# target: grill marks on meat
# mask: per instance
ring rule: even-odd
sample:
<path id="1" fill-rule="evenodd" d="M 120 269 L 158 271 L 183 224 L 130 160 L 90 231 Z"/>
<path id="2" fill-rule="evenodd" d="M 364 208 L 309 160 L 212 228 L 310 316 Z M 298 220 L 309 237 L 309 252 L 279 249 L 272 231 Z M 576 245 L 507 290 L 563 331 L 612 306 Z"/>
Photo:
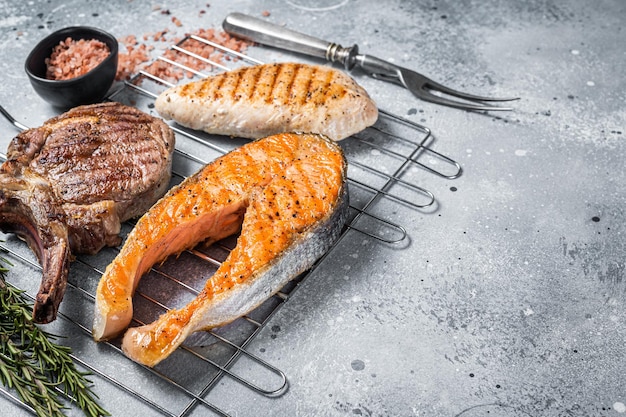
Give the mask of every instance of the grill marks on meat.
<path id="1" fill-rule="evenodd" d="M 347 89 L 339 82 L 332 87 L 331 83 L 337 74 L 327 68 L 302 64 L 275 64 L 246 67 L 215 76 L 215 83 L 209 82 L 191 83 L 183 85 L 180 90 L 181 97 L 202 96 L 215 101 L 222 99 L 237 101 L 243 100 L 260 101 L 270 104 L 274 102 L 285 105 L 292 104 L 302 105 L 309 101 L 317 105 L 322 105 L 330 99 L 341 98 L 347 94 Z"/>
<path id="2" fill-rule="evenodd" d="M 162 117 L 174 120 L 183 126 L 216 134 L 253 138 L 258 138 L 283 132 L 296 131 L 322 134 L 336 140 L 341 140 L 364 129 L 376 122 L 378 115 L 377 107 L 365 90 L 346 74 L 329 67 L 295 63 L 277 63 L 240 68 L 166 90 L 156 99 L 155 108 Z"/>
<path id="3" fill-rule="evenodd" d="M 163 193 L 168 185 L 169 177 L 162 178 L 162 166 L 170 163 L 173 142 L 171 130 L 164 123 L 138 110 L 115 103 L 97 106 L 77 108 L 50 120 L 41 129 L 30 129 L 17 136 L 9 146 L 8 159 L 18 161 L 17 171 L 26 166 L 36 175 L 47 178 L 56 195 L 66 202 L 82 204 L 106 200 L 112 200 L 124 205 L 119 209 L 124 215 L 122 221 L 140 214 L 146 210 L 135 206 L 134 194 L 142 194 L 156 187 L 156 193 Z M 21 150 L 28 147 L 33 148 L 26 154 Z"/>
<path id="4" fill-rule="evenodd" d="M 174 134 L 164 122 L 134 108 L 116 103 L 103 103 L 87 106 L 80 106 L 47 121 L 40 127 L 24 131 L 15 137 L 9 145 L 6 162 L 0 166 L 0 227 L 3 231 L 17 234 L 25 239 L 41 263 L 43 272 L 42 283 L 36 298 L 33 315 L 36 322 L 45 323 L 54 320 L 65 290 L 71 254 L 83 253 L 94 254 L 104 247 L 117 245 L 122 241 L 119 235 L 121 223 L 144 212 L 165 193 L 169 185 L 174 144 Z"/>
<path id="5" fill-rule="evenodd" d="M 93 332 L 95 340 L 109 339 L 123 332 L 132 319 L 132 295 L 142 276 L 152 265 L 203 241 L 210 243 L 240 231 L 236 246 L 214 274 L 197 297 L 184 307 L 168 311 L 152 324 L 129 329 L 124 336 L 122 348 L 130 358 L 152 367 L 168 356 L 193 332 L 226 324 L 254 309 L 296 276 L 312 266 L 331 246 L 339 236 L 348 215 L 347 165 L 341 148 L 333 141 L 320 135 L 284 133 L 251 142 L 215 160 L 171 190 L 138 221 L 115 260 L 107 268 L 97 288 Z"/>

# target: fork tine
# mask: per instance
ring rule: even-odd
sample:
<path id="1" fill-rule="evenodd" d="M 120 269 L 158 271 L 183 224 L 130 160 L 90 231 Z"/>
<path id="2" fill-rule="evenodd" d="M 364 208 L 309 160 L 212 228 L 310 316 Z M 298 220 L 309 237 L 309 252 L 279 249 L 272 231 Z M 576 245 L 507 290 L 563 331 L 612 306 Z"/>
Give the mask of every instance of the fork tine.
<path id="1" fill-rule="evenodd" d="M 438 104 L 469 110 L 496 110 L 509 111 L 513 108 L 505 107 L 499 107 L 482 102 L 516 100 L 520 98 L 496 98 L 486 97 L 464 93 L 444 86 L 417 72 L 404 67 L 399 66 L 370 55 L 357 55 L 355 59 L 358 65 L 369 74 L 376 79 L 380 79 L 402 85 L 418 98 Z M 433 94 L 431 90 L 459 98 L 466 101 L 459 101 L 451 100 L 440 95 Z"/>
<path id="2" fill-rule="evenodd" d="M 423 87 L 417 91 L 411 90 L 414 95 L 423 100 L 439 104 L 466 110 L 491 111 L 511 111 L 514 109 L 510 107 L 504 107 L 472 102 L 465 102 L 456 100 L 452 100 L 445 97 L 433 94 L 426 88 Z"/>
<path id="3" fill-rule="evenodd" d="M 496 102 L 518 100 L 520 97 L 510 98 L 500 98 L 480 96 L 472 94 L 466 93 L 456 90 L 452 89 L 434 81 L 430 79 L 426 78 L 424 85 L 424 87 L 460 98 L 473 101 L 498 101 Z"/>
<path id="4" fill-rule="evenodd" d="M 438 104 L 469 110 L 479 110 L 490 111 L 494 110 L 505 111 L 512 111 L 511 107 L 500 107 L 480 102 L 507 101 L 516 100 L 520 98 L 496 98 L 480 96 L 466 93 L 452 89 L 434 81 L 427 77 L 417 72 L 398 67 L 399 81 L 416 96 L 421 99 Z M 433 91 L 445 94 L 462 99 L 467 101 L 452 100 L 441 95 L 433 94 Z"/>

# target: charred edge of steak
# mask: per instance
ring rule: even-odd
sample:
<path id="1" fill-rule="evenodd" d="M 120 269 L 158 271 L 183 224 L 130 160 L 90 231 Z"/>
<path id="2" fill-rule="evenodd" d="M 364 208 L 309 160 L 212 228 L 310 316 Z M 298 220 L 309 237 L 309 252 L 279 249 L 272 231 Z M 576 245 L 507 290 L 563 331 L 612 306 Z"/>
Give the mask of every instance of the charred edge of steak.
<path id="1" fill-rule="evenodd" d="M 33 310 L 33 320 L 37 323 L 45 324 L 54 321 L 57 315 L 59 306 L 64 296 L 67 284 L 67 277 L 69 273 L 69 267 L 70 251 L 69 253 L 67 242 L 60 243 L 52 247 L 45 248 L 44 251 L 42 267 L 44 271 L 44 278 L 41 283 L 35 302 Z"/>
<path id="2" fill-rule="evenodd" d="M 66 236 L 67 232 L 64 225 L 57 221 L 53 221 L 46 228 L 38 228 L 31 217 L 29 208 L 17 199 L 10 198 L 6 200 L 4 193 L 0 193 L 0 230 L 6 233 L 13 233 L 25 240 L 38 259 L 43 271 L 43 278 L 38 292 L 36 296 L 33 311 L 33 320 L 37 323 L 43 324 L 52 322 L 56 318 L 59 305 L 65 293 L 69 271 L 69 266 L 71 254 Z"/>
<path id="3" fill-rule="evenodd" d="M 77 107 L 47 121 L 40 127 L 24 131 L 15 137 L 9 145 L 6 162 L 0 166 L 0 229 L 24 238 L 38 258 L 43 270 L 43 276 L 33 312 L 35 321 L 45 323 L 54 320 L 65 291 L 72 253 L 97 253 L 104 245 L 116 245 L 120 243 L 120 223 L 143 212 L 166 191 L 171 175 L 171 166 L 175 135 L 166 123 L 133 107 L 111 102 Z"/>

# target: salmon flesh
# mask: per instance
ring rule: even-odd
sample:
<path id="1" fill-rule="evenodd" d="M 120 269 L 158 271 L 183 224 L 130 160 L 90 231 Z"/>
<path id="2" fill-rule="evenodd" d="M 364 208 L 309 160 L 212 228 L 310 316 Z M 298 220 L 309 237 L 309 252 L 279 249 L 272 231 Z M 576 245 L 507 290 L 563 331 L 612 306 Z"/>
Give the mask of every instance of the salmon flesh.
<path id="1" fill-rule="evenodd" d="M 337 141 L 348 137 L 375 123 L 378 117 L 377 107 L 366 91 L 345 73 L 330 67 L 295 63 L 276 63 L 241 68 L 168 89 L 159 95 L 155 103 L 156 110 L 164 119 L 172 119 L 182 126 L 215 134 L 255 139 L 279 133 L 296 131 L 322 134 Z"/>
<path id="2" fill-rule="evenodd" d="M 128 329 L 123 337 L 122 348 L 131 359 L 152 367 L 173 352 L 191 333 L 224 325 L 248 313 L 278 291 L 288 282 L 311 267 L 331 246 L 340 235 L 348 215 L 347 164 L 342 150 L 334 141 L 317 134 L 282 133 L 251 142 L 217 159 L 172 189 L 141 218 L 129 235 L 120 253 L 107 268 L 97 287 L 93 337 L 99 341 L 115 337 L 126 329 L 132 318 L 132 295 L 140 279 L 154 264 L 203 242 L 211 243 L 240 231 L 236 245 L 196 298 L 182 308 L 169 310 L 153 323 Z"/>

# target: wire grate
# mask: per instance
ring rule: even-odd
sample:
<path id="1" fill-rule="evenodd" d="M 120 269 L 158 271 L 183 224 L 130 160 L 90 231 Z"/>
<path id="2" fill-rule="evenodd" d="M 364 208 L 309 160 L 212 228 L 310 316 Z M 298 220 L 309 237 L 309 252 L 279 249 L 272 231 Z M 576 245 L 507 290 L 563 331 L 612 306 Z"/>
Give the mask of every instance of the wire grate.
<path id="1" fill-rule="evenodd" d="M 108 399 L 113 400 L 117 394 L 135 399 L 137 412 L 144 410 L 146 415 L 187 416 L 199 413 L 229 416 L 228 405 L 220 406 L 207 399 L 213 387 L 223 378 L 230 378 L 262 396 L 277 397 L 288 391 L 288 379 L 284 373 L 247 349 L 249 344 L 308 274 L 328 256 L 332 256 L 332 249 L 307 272 L 297 278 L 251 313 L 222 328 L 196 334 L 166 360 L 153 368 L 144 367 L 125 358 L 118 340 L 98 344 L 91 342 L 91 326 L 96 285 L 104 270 L 118 252 L 120 248 L 105 248 L 96 256 L 78 256 L 70 271 L 68 289 L 56 322 L 51 325 L 73 350 L 76 362 L 94 375 L 97 384 L 106 384 Z M 412 179 L 418 172 L 453 180 L 461 174 L 461 167 L 456 161 L 431 149 L 433 138 L 428 128 L 380 109 L 379 121 L 373 126 L 341 142 L 349 164 L 348 178 L 351 203 L 351 214 L 342 237 L 352 230 L 387 244 L 397 244 L 406 238 L 406 230 L 384 211 L 385 204 L 401 204 L 417 210 L 427 209 L 436 202 L 435 195 Z M 236 237 L 230 237 L 209 247 L 197 247 L 152 268 L 138 286 L 134 300 L 134 325 L 150 322 L 169 309 L 181 306 L 197 295 L 205 282 L 219 266 L 234 246 Z M 256 65 L 261 61 L 194 35 L 190 35 L 169 49 L 175 53 L 201 62 L 206 68 L 199 70 L 165 54 L 155 58 L 158 62 L 189 74 L 191 78 L 204 77 L 242 65 Z M 172 125 L 177 137 L 172 180 L 172 186 L 215 158 L 244 143 L 243 139 L 218 137 Z M 153 114 L 153 102 L 159 93 L 175 84 L 145 70 L 138 73 L 107 98 L 131 105 Z M 6 251 L 26 278 L 15 283 L 18 287 L 34 288 L 32 276 L 40 277 L 41 267 L 26 246 L 14 236 L 6 234 L 0 247 Z M 188 42 L 201 42 L 215 49 L 224 60 L 205 58 L 187 49 Z M 249 361 L 257 371 L 253 377 L 232 372 L 232 365 L 237 361 Z M 19 129 L 26 128 L 0 108 L 5 116 Z M 1 393 L 13 401 L 20 403 L 11 392 L 1 389 Z M 123 226 L 122 234 L 126 235 L 134 225 L 130 221 Z"/>

